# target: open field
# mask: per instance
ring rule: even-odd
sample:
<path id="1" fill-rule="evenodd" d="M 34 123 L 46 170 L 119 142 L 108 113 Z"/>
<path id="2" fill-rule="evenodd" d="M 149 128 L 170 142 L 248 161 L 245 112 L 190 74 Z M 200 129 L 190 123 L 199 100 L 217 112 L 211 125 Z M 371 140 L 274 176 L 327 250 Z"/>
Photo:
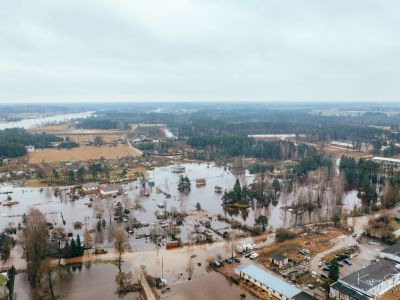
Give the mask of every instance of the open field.
<path id="1" fill-rule="evenodd" d="M 52 149 L 48 149 L 40 150 L 28 153 L 28 163 L 32 164 L 35 163 L 47 162 L 70 161 L 84 161 L 94 159 L 99 159 L 103 157 L 109 159 L 116 158 L 122 156 L 140 156 L 141 154 L 139 150 L 125 146 L 119 146 L 115 147 L 105 146 L 100 147 L 88 146 L 81 146 L 81 147 L 70 149 L 62 149 L 58 150 Z"/>
<path id="2" fill-rule="evenodd" d="M 60 136 L 64 138 L 68 137 L 71 140 L 81 144 L 84 144 L 94 140 L 95 136 L 101 136 L 104 142 L 113 142 L 119 139 L 124 133 L 124 131 L 118 130 L 109 130 L 87 129 L 79 129 L 75 128 L 71 125 L 67 124 L 61 124 L 59 125 L 51 125 L 43 127 L 29 129 L 28 131 L 36 134 L 40 133 L 45 132 L 49 134 L 54 134 Z"/>

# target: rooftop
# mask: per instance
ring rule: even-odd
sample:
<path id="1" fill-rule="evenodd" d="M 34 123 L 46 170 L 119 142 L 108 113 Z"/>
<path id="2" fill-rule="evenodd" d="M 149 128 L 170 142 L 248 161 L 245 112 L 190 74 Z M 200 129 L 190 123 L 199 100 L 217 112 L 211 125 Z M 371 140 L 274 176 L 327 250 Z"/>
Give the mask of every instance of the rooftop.
<path id="1" fill-rule="evenodd" d="M 393 245 L 386 248 L 381 251 L 381 252 L 389 254 L 392 254 L 400 256 L 400 243 L 397 243 Z"/>
<path id="2" fill-rule="evenodd" d="M 352 143 L 348 142 L 343 142 L 334 140 L 334 141 L 329 142 L 329 144 L 339 145 L 340 146 L 351 147 L 355 146 Z"/>
<path id="3" fill-rule="evenodd" d="M 391 278 L 396 274 L 400 274 L 400 270 L 397 263 L 390 260 L 382 259 L 378 262 L 370 265 L 347 276 L 339 280 L 346 284 L 346 283 L 355 287 L 363 291 L 367 292 L 374 287 L 385 281 L 389 280 Z"/>
<path id="4" fill-rule="evenodd" d="M 122 186 L 118 184 L 111 184 L 101 188 L 102 191 L 105 192 L 119 191 L 122 190 Z"/>
<path id="5" fill-rule="evenodd" d="M 340 282 L 339 281 L 334 283 L 331 286 L 331 288 L 335 289 L 349 296 L 353 299 L 358 300 L 369 300 L 369 297 L 366 296 L 355 290 L 348 287 L 344 285 Z"/>
<path id="6" fill-rule="evenodd" d="M 276 261 L 282 261 L 286 259 L 286 257 L 280 253 L 277 253 L 273 254 L 271 258 Z"/>
<path id="7" fill-rule="evenodd" d="M 90 183 L 86 183 L 82 185 L 83 188 L 87 188 L 98 187 L 99 185 L 99 183 L 93 182 L 88 182 Z"/>
<path id="8" fill-rule="evenodd" d="M 386 162 L 400 163 L 400 159 L 389 158 L 385 157 L 373 157 L 372 160 Z"/>
<path id="9" fill-rule="evenodd" d="M 300 292 L 300 293 L 294 296 L 293 299 L 296 300 L 315 300 L 316 298 L 312 296 L 307 293 L 303 292 Z"/>
<path id="10" fill-rule="evenodd" d="M 288 298 L 292 298 L 297 295 L 301 293 L 301 291 L 292 285 L 285 281 L 265 271 L 254 265 L 242 265 L 237 268 L 237 271 L 243 273 L 278 292 Z"/>

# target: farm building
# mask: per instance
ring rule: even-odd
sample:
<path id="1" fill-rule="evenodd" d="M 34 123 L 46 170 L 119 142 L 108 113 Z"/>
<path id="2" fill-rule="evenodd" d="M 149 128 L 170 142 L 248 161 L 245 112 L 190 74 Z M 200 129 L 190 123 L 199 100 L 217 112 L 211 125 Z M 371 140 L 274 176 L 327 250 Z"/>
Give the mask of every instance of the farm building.
<path id="1" fill-rule="evenodd" d="M 336 141 L 332 141 L 328 143 L 328 145 L 329 147 L 339 149 L 352 151 L 356 151 L 356 147 L 352 143 L 346 142 Z"/>
<path id="2" fill-rule="evenodd" d="M 271 263 L 281 268 L 286 265 L 287 265 L 289 261 L 287 257 L 279 253 L 278 253 L 271 255 Z"/>
<path id="3" fill-rule="evenodd" d="M 316 298 L 300 290 L 294 286 L 280 278 L 265 271 L 254 265 L 241 265 L 235 269 L 235 273 L 242 278 L 264 290 L 271 296 L 284 300 L 311 300 Z"/>
<path id="4" fill-rule="evenodd" d="M 90 182 L 82 185 L 82 191 L 86 194 L 94 193 L 98 192 L 99 187 L 99 183 L 94 182 Z"/>
<path id="5" fill-rule="evenodd" d="M 123 189 L 121 185 L 117 184 L 109 184 L 111 185 L 102 186 L 99 191 L 102 196 L 114 196 L 122 193 Z"/>

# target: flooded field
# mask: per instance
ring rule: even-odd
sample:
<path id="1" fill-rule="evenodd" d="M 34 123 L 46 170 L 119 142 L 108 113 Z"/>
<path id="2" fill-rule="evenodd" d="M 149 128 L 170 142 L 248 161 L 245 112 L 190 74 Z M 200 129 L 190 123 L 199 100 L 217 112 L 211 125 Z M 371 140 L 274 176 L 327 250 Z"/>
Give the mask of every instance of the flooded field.
<path id="1" fill-rule="evenodd" d="M 221 199 L 222 194 L 215 193 L 214 186 L 220 186 L 225 190 L 232 189 L 237 177 L 232 174 L 229 170 L 206 163 L 192 164 L 183 164 L 185 172 L 181 174 L 171 173 L 171 166 L 160 167 L 148 172 L 148 179 L 155 184 L 151 187 L 147 186 L 145 190 L 141 189 L 139 182 L 134 182 L 124 185 L 125 194 L 111 199 L 94 198 L 92 204 L 90 197 L 86 196 L 74 201 L 70 200 L 67 188 L 62 188 L 60 194 L 56 196 L 54 188 L 35 188 L 4 186 L 0 186 L 0 202 L 4 202 L 9 195 L 13 201 L 18 201 L 18 204 L 11 206 L 0 206 L 0 226 L 3 228 L 9 225 L 17 226 L 21 222 L 23 213 L 27 211 L 29 207 L 37 207 L 47 215 L 49 221 L 55 224 L 61 224 L 64 218 L 67 231 L 74 232 L 73 223 L 79 221 L 91 230 L 96 226 L 96 211 L 102 211 L 104 218 L 108 221 L 113 211 L 109 209 L 109 202 L 122 202 L 125 207 L 131 208 L 130 217 L 149 224 L 157 223 L 156 212 L 161 213 L 165 210 L 175 209 L 179 211 L 189 212 L 195 210 L 196 203 L 200 203 L 203 210 L 211 217 L 215 218 L 217 214 L 226 215 L 249 225 L 254 225 L 255 215 L 264 214 L 269 218 L 269 226 L 273 228 L 293 225 L 294 220 L 290 212 L 286 211 L 285 206 L 294 202 L 300 193 L 304 192 L 305 187 L 287 195 L 281 194 L 276 207 L 271 203 L 268 208 L 260 207 L 255 203 L 247 210 L 238 210 L 236 214 L 230 215 L 223 208 Z M 187 194 L 180 193 L 177 189 L 177 185 L 180 175 L 187 175 L 192 182 L 192 191 Z M 344 207 L 349 213 L 359 202 L 356 191 L 351 191 L 344 197 Z M 250 184 L 255 177 L 247 173 L 239 177 L 241 184 Z M 197 178 L 206 178 L 206 186 L 197 187 L 194 183 Z M 170 198 L 166 197 L 164 193 L 170 194 Z M 137 240 L 133 243 L 144 244 Z M 75 232 L 82 235 L 82 230 Z M 148 198 L 143 194 L 149 193 Z M 94 205 L 91 209 L 89 203 Z"/>
<path id="2" fill-rule="evenodd" d="M 19 203 L 11 206 L 0 206 L 0 226 L 4 228 L 11 225 L 16 227 L 22 220 L 22 214 L 32 207 L 37 207 L 46 214 L 48 221 L 56 225 L 64 222 L 67 232 L 83 235 L 84 228 L 89 228 L 96 236 L 96 216 L 100 211 L 107 224 L 104 236 L 100 240 L 96 238 L 96 244 L 112 251 L 113 241 L 107 238 L 108 224 L 113 218 L 113 208 L 118 201 L 130 210 L 129 220 L 135 219 L 150 226 L 137 229 L 129 238 L 134 251 L 126 254 L 124 268 L 133 272 L 139 265 L 145 265 L 149 274 L 167 279 L 172 290 L 160 295 L 162 299 L 214 299 L 222 293 L 231 299 L 240 299 L 240 294 L 244 292 L 241 288 L 231 283 L 218 273 L 208 271 L 206 262 L 218 256 L 226 258 L 231 254 L 226 245 L 218 235 L 213 236 L 216 243 L 211 244 L 191 246 L 171 251 L 158 247 L 147 238 L 138 238 L 139 234 L 146 233 L 159 223 L 155 213 L 173 209 L 189 214 L 180 228 L 182 241 L 187 241 L 187 236 L 195 229 L 194 224 L 202 216 L 211 220 L 212 227 L 218 229 L 230 228 L 229 224 L 216 219 L 217 214 L 230 216 L 223 208 L 221 199 L 222 194 L 215 193 L 214 187 L 219 186 L 226 190 L 232 189 L 237 177 L 228 170 L 213 164 L 201 163 L 181 164 L 186 170 L 180 174 L 171 172 L 171 166 L 160 167 L 148 172 L 148 181 L 153 183 L 142 188 L 139 182 L 131 182 L 124 185 L 124 194 L 113 198 L 81 197 L 75 201 L 70 200 L 69 188 L 60 188 L 59 193 L 53 188 L 36 188 L 0 186 L 0 201 L 4 202 L 8 196 Z M 117 269 L 114 264 L 93 263 L 85 264 L 66 274 L 61 283 L 55 284 L 55 291 L 63 299 L 76 299 L 85 296 L 85 300 L 98 298 L 117 299 L 115 292 L 115 276 Z M 269 228 L 288 227 L 297 222 L 288 208 L 302 193 L 314 197 L 317 192 L 309 187 L 300 187 L 290 194 L 281 194 L 276 205 L 270 204 L 267 208 L 260 207 L 255 203 L 245 211 L 240 211 L 230 217 L 252 226 L 256 216 L 261 213 L 269 217 Z M 18 288 L 18 299 L 29 299 L 30 289 L 24 274 L 18 274 L 16 281 Z M 180 175 L 187 175 L 192 183 L 192 191 L 186 195 L 181 193 L 176 189 Z M 350 211 L 359 201 L 356 192 L 349 192 L 344 199 L 344 208 Z M 242 185 L 252 183 L 255 177 L 247 173 L 238 177 Z M 205 178 L 206 186 L 196 187 L 195 182 L 197 178 Z M 196 211 L 196 203 L 200 203 L 204 213 L 199 215 Z M 328 204 L 323 204 L 320 214 L 328 213 Z M 75 221 L 80 221 L 83 225 L 81 229 L 74 228 Z M 131 300 L 140 295 L 129 294 Z M 312 219 L 313 217 L 302 216 L 305 220 Z M 248 293 L 246 299 L 255 299 Z M 326 202 L 328 203 L 329 192 L 327 192 Z"/>
<path id="3" fill-rule="evenodd" d="M 53 277 L 54 283 L 54 292 L 58 299 L 72 300 L 73 299 L 85 299 L 89 300 L 108 299 L 112 300 L 121 299 L 116 292 L 117 286 L 115 279 L 118 269 L 116 266 L 110 263 L 96 263 L 88 262 L 81 264 L 75 264 L 68 267 L 68 271 L 64 271 L 61 275 L 54 273 Z M 29 300 L 33 299 L 32 290 L 25 275 L 21 273 L 16 276 L 15 283 L 16 299 L 21 300 Z M 125 298 L 134 299 L 141 299 L 139 293 L 131 293 Z"/>

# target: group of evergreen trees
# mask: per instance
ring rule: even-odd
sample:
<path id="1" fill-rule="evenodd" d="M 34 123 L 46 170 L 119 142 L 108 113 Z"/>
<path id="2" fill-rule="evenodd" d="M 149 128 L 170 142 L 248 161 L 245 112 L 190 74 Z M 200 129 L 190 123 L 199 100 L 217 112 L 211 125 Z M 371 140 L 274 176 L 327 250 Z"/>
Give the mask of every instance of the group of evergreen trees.
<path id="1" fill-rule="evenodd" d="M 223 196 L 222 197 L 223 202 L 230 205 L 235 204 L 240 204 L 244 205 L 248 204 L 249 200 L 252 198 L 250 193 L 247 187 L 245 186 L 242 188 L 240 184 L 239 179 L 236 179 L 236 181 L 232 190 L 228 192 L 226 191 L 225 191 Z"/>
<path id="2" fill-rule="evenodd" d="M 80 120 L 78 124 L 77 125 L 78 128 L 91 129 L 128 129 L 129 127 L 128 123 L 123 121 L 116 121 L 108 118 L 96 117 L 93 117 L 89 118 Z"/>
<path id="3" fill-rule="evenodd" d="M 83 255 L 84 253 L 84 248 L 81 240 L 79 235 L 76 235 L 78 236 L 74 239 L 72 236 L 70 243 L 70 257 L 78 257 Z"/>
<path id="4" fill-rule="evenodd" d="M 25 146 L 32 145 L 38 148 L 47 148 L 52 146 L 51 143 L 53 142 L 62 141 L 63 139 L 54 135 L 45 133 L 39 134 L 31 134 L 24 129 L 20 128 L 12 128 L 10 129 L 0 130 L 0 157 L 17 157 L 25 155 L 27 153 L 25 147 Z"/>
<path id="5" fill-rule="evenodd" d="M 179 178 L 178 185 L 178 191 L 181 192 L 190 192 L 191 188 L 191 184 L 190 179 L 186 176 L 182 176 L 182 174 Z"/>

